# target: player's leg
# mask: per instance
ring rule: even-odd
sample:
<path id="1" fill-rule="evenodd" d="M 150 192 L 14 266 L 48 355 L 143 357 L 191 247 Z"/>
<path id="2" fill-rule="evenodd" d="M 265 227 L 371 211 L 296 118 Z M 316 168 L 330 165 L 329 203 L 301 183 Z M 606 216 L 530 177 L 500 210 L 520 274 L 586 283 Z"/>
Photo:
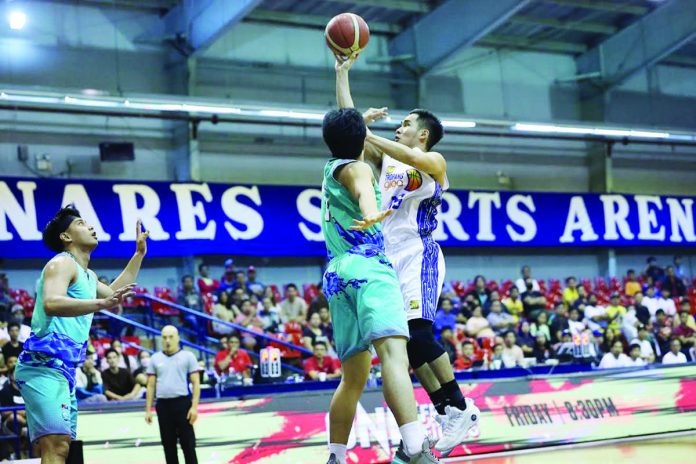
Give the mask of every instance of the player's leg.
<path id="1" fill-rule="evenodd" d="M 41 464 L 65 464 L 68 456 L 70 445 L 70 435 L 60 435 L 52 434 L 50 435 L 45 435 L 39 438 L 38 441 L 41 457 Z"/>
<path id="2" fill-rule="evenodd" d="M 330 407 L 330 443 L 347 444 L 357 405 L 365 386 L 370 370 L 371 360 L 370 351 L 362 351 L 343 361 L 342 366 L 343 374 L 339 385 L 333 396 Z"/>
<path id="3" fill-rule="evenodd" d="M 333 396 L 329 411 L 330 425 L 330 454 L 329 463 L 346 464 L 346 447 L 357 405 L 369 375 L 371 359 L 368 349 L 370 344 L 361 337 L 358 323 L 355 299 L 346 292 L 354 278 L 350 273 L 349 256 L 332 261 L 326 271 L 324 278 L 324 286 L 333 323 L 335 345 L 338 356 L 341 361 L 343 373 L 339 386 Z"/>
<path id="4" fill-rule="evenodd" d="M 26 407 L 27 421 L 30 440 L 37 443 L 41 454 L 41 460 L 43 464 L 65 463 L 69 453 L 72 431 L 72 420 L 71 415 L 72 401 L 68 381 L 61 372 L 57 369 L 41 365 L 41 361 L 29 359 L 19 361 L 15 368 L 15 377 Z"/>
<path id="5" fill-rule="evenodd" d="M 359 268 L 361 275 L 365 276 L 366 283 L 353 291 L 357 302 L 360 332 L 373 343 L 381 362 L 384 397 L 394 415 L 402 436 L 403 450 L 399 451 L 392 462 L 398 463 L 415 462 L 438 462 L 430 450 L 430 442 L 418 418 L 417 409 L 413 387 L 408 371 L 408 356 L 406 348 L 408 337 L 408 327 L 402 304 L 402 299 L 396 274 L 392 268 L 384 263 L 381 256 L 362 260 Z"/>

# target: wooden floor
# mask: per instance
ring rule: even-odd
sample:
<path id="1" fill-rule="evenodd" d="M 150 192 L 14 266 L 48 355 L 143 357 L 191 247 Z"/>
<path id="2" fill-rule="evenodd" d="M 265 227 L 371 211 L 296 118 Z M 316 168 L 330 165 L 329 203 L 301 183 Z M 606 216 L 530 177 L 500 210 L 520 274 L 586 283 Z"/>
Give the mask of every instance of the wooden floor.
<path id="1" fill-rule="evenodd" d="M 536 450 L 532 452 L 506 453 L 488 457 L 442 460 L 449 464 L 461 463 L 490 464 L 547 464 L 570 463 L 575 464 L 590 463 L 613 464 L 683 464 L 696 462 L 696 429 L 692 434 L 664 437 L 644 438 L 629 442 L 606 444 L 582 445 L 571 445 L 548 450 Z"/>

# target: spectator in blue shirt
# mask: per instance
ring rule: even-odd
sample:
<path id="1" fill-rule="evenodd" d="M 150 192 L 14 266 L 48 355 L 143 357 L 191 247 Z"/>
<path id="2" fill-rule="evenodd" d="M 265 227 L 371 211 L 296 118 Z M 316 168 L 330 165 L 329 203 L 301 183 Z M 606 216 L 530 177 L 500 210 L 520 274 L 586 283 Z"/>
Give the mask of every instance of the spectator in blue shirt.
<path id="1" fill-rule="evenodd" d="M 498 336 L 514 328 L 515 323 L 514 318 L 509 313 L 503 312 L 503 307 L 501 301 L 494 301 L 491 305 L 491 311 L 488 315 L 487 318 L 492 328 Z"/>
<path id="2" fill-rule="evenodd" d="M 444 298 L 441 301 L 440 309 L 436 312 L 433 324 L 435 333 L 439 335 L 444 327 L 454 330 L 456 323 L 456 315 L 453 311 L 453 305 L 450 299 Z"/>

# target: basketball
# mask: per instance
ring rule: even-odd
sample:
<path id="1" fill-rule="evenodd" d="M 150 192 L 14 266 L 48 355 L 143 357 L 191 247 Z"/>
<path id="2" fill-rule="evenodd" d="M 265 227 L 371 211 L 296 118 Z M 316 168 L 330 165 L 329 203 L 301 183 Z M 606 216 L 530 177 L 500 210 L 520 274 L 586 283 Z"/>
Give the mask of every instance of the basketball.
<path id="1" fill-rule="evenodd" d="M 368 43 L 370 34 L 368 26 L 364 19 L 357 15 L 352 13 L 342 13 L 332 18 L 327 25 L 325 31 L 325 36 L 326 42 L 330 49 L 336 54 L 340 56 L 347 57 L 353 53 L 362 51 Z"/>
<path id="2" fill-rule="evenodd" d="M 405 187 L 405 190 L 410 192 L 418 189 L 422 184 L 422 177 L 419 171 L 411 169 L 407 171 L 408 182 Z"/>

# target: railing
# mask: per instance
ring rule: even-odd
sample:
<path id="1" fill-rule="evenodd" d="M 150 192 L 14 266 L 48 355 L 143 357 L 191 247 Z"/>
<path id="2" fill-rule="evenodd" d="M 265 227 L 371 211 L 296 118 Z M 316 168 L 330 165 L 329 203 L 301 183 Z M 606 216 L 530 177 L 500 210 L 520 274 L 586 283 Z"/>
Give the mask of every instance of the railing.
<path id="1" fill-rule="evenodd" d="M 312 355 L 313 352 L 305 348 L 268 335 L 251 330 L 237 324 L 225 321 L 205 313 L 147 294 L 137 294 L 136 298 L 162 304 L 199 318 L 232 328 L 240 332 L 249 334 L 254 337 L 297 351 L 305 355 Z M 207 335 L 204 330 L 199 330 L 197 334 L 198 343 L 194 343 L 182 338 L 180 343 L 202 353 L 206 366 L 206 370 L 210 368 L 209 356 L 215 356 L 216 352 L 206 347 L 205 343 L 218 343 L 218 340 Z M 161 331 L 147 325 L 126 317 L 105 310 L 101 310 L 100 314 L 111 320 L 140 329 L 150 335 L 161 336 Z M 289 364 L 281 363 L 283 369 L 299 374 L 304 374 L 303 370 Z M 122 341 L 123 343 L 134 347 L 140 350 L 153 351 L 133 342 Z M 251 351 L 244 350 L 251 356 L 258 360 L 259 355 Z M 156 317 L 150 305 L 148 305 L 151 317 Z"/>
<path id="2" fill-rule="evenodd" d="M 0 407 L 0 414 L 4 412 L 13 412 L 13 421 L 14 429 L 20 431 L 17 433 L 13 433 L 0 435 L 0 440 L 14 440 L 15 457 L 20 460 L 21 456 L 21 430 L 22 428 L 19 424 L 17 417 L 19 411 L 24 411 L 26 406 L 11 406 L 9 407 Z M 30 444 L 28 447 L 29 457 L 32 457 L 32 448 Z"/>

